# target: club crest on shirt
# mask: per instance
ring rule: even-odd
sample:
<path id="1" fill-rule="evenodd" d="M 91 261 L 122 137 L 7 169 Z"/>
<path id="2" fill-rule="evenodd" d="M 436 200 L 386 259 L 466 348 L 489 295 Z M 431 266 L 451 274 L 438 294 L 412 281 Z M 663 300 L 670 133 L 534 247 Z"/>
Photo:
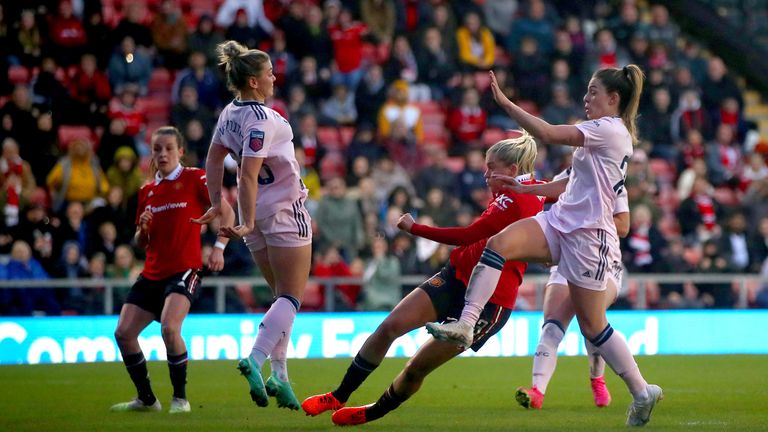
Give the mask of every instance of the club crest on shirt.
<path id="1" fill-rule="evenodd" d="M 444 279 L 438 276 L 434 276 L 428 280 L 429 284 L 435 287 L 439 287 L 443 285 L 446 281 Z"/>
<path id="2" fill-rule="evenodd" d="M 263 147 L 264 141 L 264 132 L 259 130 L 252 130 L 250 133 L 249 142 L 249 146 L 252 151 L 256 152 L 260 151 Z"/>

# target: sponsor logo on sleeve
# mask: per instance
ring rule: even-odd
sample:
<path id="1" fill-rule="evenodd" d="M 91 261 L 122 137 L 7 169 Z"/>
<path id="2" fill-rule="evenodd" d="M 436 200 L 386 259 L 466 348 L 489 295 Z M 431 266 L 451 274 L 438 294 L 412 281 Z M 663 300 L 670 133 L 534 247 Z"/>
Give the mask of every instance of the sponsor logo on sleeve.
<path id="1" fill-rule="evenodd" d="M 250 132 L 249 142 L 249 146 L 252 151 L 256 152 L 260 151 L 263 147 L 264 141 L 264 137 L 265 135 L 263 131 L 258 130 L 254 130 Z"/>

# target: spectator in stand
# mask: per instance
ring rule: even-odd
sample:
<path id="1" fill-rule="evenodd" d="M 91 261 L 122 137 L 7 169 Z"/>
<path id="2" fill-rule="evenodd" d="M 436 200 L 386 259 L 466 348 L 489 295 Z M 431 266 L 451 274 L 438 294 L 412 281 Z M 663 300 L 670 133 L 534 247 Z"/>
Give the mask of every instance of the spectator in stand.
<path id="1" fill-rule="evenodd" d="M 654 223 L 651 211 L 647 206 L 641 204 L 632 208 L 630 231 L 627 237 L 621 239 L 622 260 L 629 272 L 651 273 L 661 271 L 663 262 L 662 254 L 666 247 L 666 242 Z"/>
<path id="2" fill-rule="evenodd" d="M 206 133 L 210 133 L 215 125 L 215 118 L 212 111 L 199 102 L 197 86 L 193 84 L 180 86 L 179 95 L 179 100 L 172 106 L 170 118 L 172 123 L 180 130 L 185 130 L 188 124 L 193 121 L 199 121 Z"/>
<path id="3" fill-rule="evenodd" d="M 97 9 L 88 14 L 84 15 L 85 18 L 83 24 L 88 42 L 86 51 L 94 54 L 97 60 L 99 70 L 106 68 L 113 49 L 113 41 L 112 28 L 105 24 L 101 9 Z"/>
<path id="4" fill-rule="evenodd" d="M 374 127 L 372 123 L 361 123 L 356 129 L 355 134 L 346 152 L 348 161 L 352 162 L 359 157 L 365 157 L 368 161 L 369 165 L 373 165 L 377 160 L 387 153 L 387 149 L 382 145 L 381 141 L 376 140 Z"/>
<path id="5" fill-rule="evenodd" d="M 740 187 L 742 191 L 746 191 L 750 186 L 752 182 L 761 181 L 768 179 L 768 166 L 764 157 L 758 153 L 753 153 L 748 156 L 748 161 L 741 174 L 741 182 Z"/>
<path id="6" fill-rule="evenodd" d="M 370 30 L 370 34 L 375 38 L 375 42 L 380 45 L 388 46 L 394 38 L 396 19 L 396 9 L 394 0 L 362 0 L 360 4 L 360 13 L 362 21 Z"/>
<path id="7" fill-rule="evenodd" d="M 47 315 L 59 315 L 61 310 L 52 288 L 13 288 L 0 290 L 0 315 L 27 316 L 39 311 L 43 312 Z M 0 280 L 27 280 L 31 279 L 40 280 L 48 280 L 48 275 L 39 262 L 33 258 L 30 246 L 24 240 L 16 240 L 13 244 L 10 259 L 7 264 L 0 266 Z"/>
<path id="8" fill-rule="evenodd" d="M 65 67 L 72 65 L 78 61 L 87 43 L 87 36 L 82 23 L 73 13 L 72 4 L 70 0 L 61 0 L 58 6 L 58 15 L 50 17 L 48 24 L 50 40 L 53 46 L 52 51 L 55 55 L 58 63 Z"/>
<path id="9" fill-rule="evenodd" d="M 333 44 L 334 56 L 336 67 L 331 79 L 334 84 L 344 83 L 351 91 L 355 91 L 364 73 L 364 67 L 362 51 L 363 45 L 363 38 L 368 32 L 367 26 L 360 22 L 354 21 L 350 9 L 342 8 L 339 15 L 338 23 L 334 24 L 329 23 L 328 33 Z"/>
<path id="10" fill-rule="evenodd" d="M 121 147 L 129 147 L 136 151 L 136 142 L 133 137 L 129 136 L 126 132 L 127 125 L 125 120 L 121 118 L 115 118 L 109 120 L 108 128 L 104 132 L 101 138 L 97 151 L 97 155 L 101 165 L 102 169 L 106 171 L 109 167 L 114 159 L 114 155 L 117 149 Z"/>
<path id="11" fill-rule="evenodd" d="M 92 127 L 107 125 L 107 111 L 109 102 L 112 96 L 109 81 L 107 75 L 99 69 L 96 56 L 88 53 L 82 56 L 80 64 L 69 81 L 69 95 L 72 100 L 73 116 Z"/>
<path id="12" fill-rule="evenodd" d="M 298 1 L 291 1 L 288 5 L 287 13 L 281 16 L 276 24 L 283 32 L 285 36 L 286 50 L 294 55 L 298 59 L 302 58 L 307 55 L 313 55 L 307 48 L 307 44 L 312 40 L 306 20 L 309 7 L 316 7 L 308 2 Z"/>
<path id="13" fill-rule="evenodd" d="M 115 153 L 113 164 L 107 169 L 106 176 L 111 187 L 119 187 L 123 192 L 125 197 L 129 199 L 136 195 L 139 189 L 145 182 L 144 176 L 138 166 L 139 162 L 136 154 L 132 148 L 128 147 L 119 147 Z"/>
<path id="14" fill-rule="evenodd" d="M 707 66 L 707 75 L 701 83 L 702 97 L 702 103 L 704 108 L 709 114 L 711 119 L 716 117 L 723 101 L 727 98 L 735 98 L 740 109 L 744 107 L 744 103 L 741 92 L 733 78 L 728 74 L 728 70 L 722 59 L 718 57 L 713 57 L 709 59 Z"/>
<path id="15" fill-rule="evenodd" d="M 225 40 L 235 40 L 248 47 L 257 47 L 262 42 L 264 34 L 257 28 L 248 24 L 248 15 L 245 9 L 239 9 L 236 13 L 234 22 L 226 27 L 226 31 L 224 36 Z"/>
<path id="16" fill-rule="evenodd" d="M 711 118 L 702 106 L 699 94 L 696 90 L 689 90 L 682 93 L 677 109 L 672 113 L 671 120 L 671 131 L 673 140 L 678 141 L 688 136 L 688 132 L 693 129 L 698 130 L 704 139 L 712 136 Z"/>
<path id="17" fill-rule="evenodd" d="M 218 8 L 215 22 L 221 28 L 226 28 L 232 26 L 235 22 L 239 20 L 239 15 L 243 14 L 245 18 L 245 26 L 253 29 L 258 32 L 257 36 L 258 40 L 262 40 L 272 34 L 274 30 L 274 25 L 265 14 L 263 0 L 225 0 Z M 248 45 L 249 48 L 257 48 L 257 45 Z M 227 36 L 226 39 L 231 39 Z"/>
<path id="18" fill-rule="evenodd" d="M 147 118 L 143 108 L 138 102 L 139 91 L 139 87 L 134 84 L 127 84 L 119 90 L 115 92 L 117 96 L 109 103 L 108 117 L 112 120 L 116 119 L 124 121 L 125 127 L 124 134 L 135 139 L 135 145 L 132 147 L 137 149 L 140 155 L 145 156 L 149 154 L 149 150 L 147 145 L 143 139 L 143 134 L 146 128 L 147 122 Z"/>
<path id="19" fill-rule="evenodd" d="M 570 86 L 574 99 L 581 95 L 583 85 L 576 77 L 582 77 L 582 70 L 584 66 L 585 52 L 574 48 L 571 36 L 566 29 L 558 29 L 555 34 L 555 41 L 554 50 L 552 55 L 553 63 L 553 76 L 554 74 L 554 62 L 563 61 L 567 63 L 569 74 L 578 81 L 574 84 Z M 579 92 L 578 96 L 573 92 Z M 552 80 L 556 80 L 555 75 Z"/>
<path id="20" fill-rule="evenodd" d="M 717 222 L 721 219 L 723 212 L 721 205 L 713 198 L 713 188 L 706 178 L 699 177 L 695 180 L 689 197 L 682 201 L 677 211 L 677 215 L 681 230 L 681 234 L 686 237 L 702 242 L 720 235 L 720 228 Z"/>
<path id="21" fill-rule="evenodd" d="M 73 241 L 68 241 L 63 244 L 61 257 L 52 276 L 53 278 L 70 279 L 77 279 L 88 277 L 87 265 L 87 261 L 78 243 Z M 83 309 L 84 304 L 85 290 L 81 287 L 75 286 L 63 290 L 59 290 L 58 295 L 63 310 L 68 314 L 75 314 Z"/>
<path id="22" fill-rule="evenodd" d="M 188 149 L 185 155 L 190 166 L 204 167 L 205 162 L 210 144 L 212 134 L 206 131 L 204 127 L 200 121 L 193 119 L 187 124 L 182 133 Z"/>
<path id="23" fill-rule="evenodd" d="M 322 143 L 319 142 L 317 136 L 317 119 L 313 113 L 306 113 L 299 121 L 298 131 L 294 135 L 293 141 L 295 146 L 300 146 L 304 149 L 305 159 L 305 166 L 313 166 L 318 167 L 320 161 L 326 153 Z"/>
<path id="24" fill-rule="evenodd" d="M 670 96 L 672 101 L 679 101 L 682 94 L 689 90 L 698 90 L 698 86 L 694 79 L 689 67 L 685 65 L 678 65 L 672 73 L 672 81 L 670 85 Z"/>
<path id="25" fill-rule="evenodd" d="M 447 126 L 451 133 L 453 142 L 452 151 L 458 154 L 465 154 L 467 147 L 476 147 L 481 145 L 480 139 L 487 125 L 487 115 L 480 105 L 480 95 L 476 89 L 466 89 L 462 97 L 461 105 L 451 111 L 447 120 Z"/>
<path id="26" fill-rule="evenodd" d="M 274 32 L 272 40 L 272 46 L 268 53 L 273 63 L 273 73 L 275 76 L 275 86 L 279 86 L 279 88 L 284 88 L 289 76 L 292 76 L 297 66 L 293 54 L 286 49 L 286 40 L 283 31 L 279 30 Z"/>
<path id="27" fill-rule="evenodd" d="M 67 204 L 72 202 L 89 203 L 98 197 L 105 196 L 109 189 L 109 185 L 96 157 L 93 152 L 90 142 L 84 139 L 78 138 L 69 143 L 67 155 L 60 159 L 46 179 L 47 186 L 53 198 L 54 206 L 54 211 L 58 212 L 63 210 Z"/>
<path id="28" fill-rule="evenodd" d="M 707 178 L 708 176 L 707 164 L 702 155 L 697 157 L 693 158 L 689 166 L 682 171 L 678 177 L 676 188 L 678 201 L 681 201 L 690 196 L 696 178 L 700 177 Z"/>
<path id="29" fill-rule="evenodd" d="M 44 112 L 53 112 L 62 113 L 69 105 L 69 100 L 68 93 L 61 81 L 57 77 L 57 71 L 61 71 L 55 61 L 54 57 L 44 56 L 41 63 L 41 67 L 37 75 L 33 78 L 31 82 L 33 106 L 37 111 Z"/>
<path id="30" fill-rule="evenodd" d="M 671 284 L 659 284 L 660 297 L 659 306 L 666 309 L 677 309 L 702 308 L 703 304 L 698 298 L 698 291 L 694 285 L 690 283 L 675 283 Z M 685 248 L 681 236 L 674 236 L 668 240 L 668 246 L 663 253 L 661 270 L 660 271 L 664 273 L 694 273 L 696 269 L 685 257 Z"/>
<path id="31" fill-rule="evenodd" d="M 318 279 L 336 277 L 349 277 L 354 276 L 349 267 L 341 255 L 338 248 L 333 244 L 328 244 L 315 254 L 314 265 L 312 269 L 312 275 Z M 338 310 L 347 311 L 356 309 L 357 300 L 360 290 L 360 285 L 340 284 L 335 286 L 334 296 L 334 310 Z M 332 288 L 324 285 L 323 290 Z M 323 292 L 323 299 L 327 298 Z"/>
<path id="32" fill-rule="evenodd" d="M 679 30 L 676 25 L 669 21 L 669 13 L 666 7 L 662 4 L 656 4 L 651 7 L 651 21 L 647 29 L 647 33 L 650 41 L 660 43 L 672 50 L 676 48 L 677 40 L 679 34 Z"/>
<path id="33" fill-rule="evenodd" d="M 423 138 L 423 125 L 421 111 L 417 106 L 409 102 L 409 85 L 403 80 L 397 80 L 391 85 L 387 102 L 381 107 L 378 118 L 378 131 L 380 137 L 385 138 L 389 136 L 392 132 L 394 123 L 399 121 L 414 138 L 417 144 L 422 142 Z"/>
<path id="34" fill-rule="evenodd" d="M 553 36 L 555 32 L 554 23 L 547 16 L 546 6 L 543 0 L 530 0 L 525 16 L 515 21 L 511 32 L 506 42 L 507 51 L 514 53 L 519 51 L 523 38 L 527 36 L 535 38 L 543 55 L 547 56 L 552 52 L 554 43 Z"/>
<path id="35" fill-rule="evenodd" d="M 189 54 L 188 63 L 188 67 L 178 73 L 172 87 L 171 96 L 172 103 L 179 103 L 181 96 L 181 89 L 189 86 L 194 87 L 197 91 L 197 100 L 211 112 L 216 112 L 221 109 L 220 90 L 220 82 L 214 70 L 206 66 L 206 60 L 205 53 L 198 51 L 194 51 Z"/>
<path id="36" fill-rule="evenodd" d="M 717 126 L 722 124 L 730 126 L 736 134 L 736 139 L 742 141 L 750 127 L 749 123 L 743 118 L 738 102 L 734 97 L 727 97 L 722 100 L 721 105 L 714 119 L 713 123 Z"/>
<path id="37" fill-rule="evenodd" d="M 299 85 L 303 87 L 306 93 L 308 100 L 316 106 L 319 106 L 322 101 L 329 97 L 331 93 L 330 77 L 330 73 L 327 68 L 318 69 L 318 61 L 313 57 L 309 56 L 303 58 L 300 63 L 299 67 L 289 81 L 293 85 Z"/>
<path id="38" fill-rule="evenodd" d="M 320 177 L 316 170 L 311 165 L 307 165 L 306 162 L 305 152 L 302 146 L 294 144 L 294 149 L 300 169 L 300 173 L 302 181 L 308 190 L 308 199 L 305 204 L 310 212 L 313 216 L 318 203 L 322 198 L 322 191 Z"/>
<path id="39" fill-rule="evenodd" d="M 90 229 L 91 223 L 85 219 L 85 206 L 79 201 L 68 202 L 65 209 L 60 214 L 60 224 L 56 233 L 53 246 L 54 250 L 53 258 L 57 260 L 61 253 L 63 244 L 70 240 L 77 242 L 81 249 L 84 250 L 88 247 L 92 230 Z"/>
<path id="40" fill-rule="evenodd" d="M 35 12 L 31 9 L 27 9 L 22 11 L 18 25 L 11 40 L 10 54 L 15 58 L 11 61 L 25 67 L 31 69 L 40 65 L 41 56 L 43 48 L 44 40 L 40 27 L 36 20 Z"/>
<path id="41" fill-rule="evenodd" d="M 607 21 L 607 27 L 611 30 L 619 45 L 625 49 L 629 49 L 631 39 L 635 35 L 641 32 L 647 32 L 647 25 L 641 21 L 638 7 L 635 2 L 621 2 L 619 16 L 615 16 Z"/>
<path id="42" fill-rule="evenodd" d="M 385 78 L 389 81 L 393 81 L 397 79 L 401 79 L 406 81 L 413 87 L 419 75 L 419 70 L 415 55 L 407 38 L 403 35 L 397 35 L 394 40 L 390 57 L 385 66 Z M 430 99 L 428 97 L 423 99 Z"/>
<path id="43" fill-rule="evenodd" d="M 201 52 L 205 54 L 206 58 L 206 65 L 209 67 L 216 67 L 217 61 L 215 47 L 224 41 L 223 37 L 219 32 L 215 31 L 213 17 L 207 14 L 203 14 L 199 18 L 196 29 L 188 35 L 187 45 L 190 52 Z"/>
<path id="44" fill-rule="evenodd" d="M 387 154 L 383 154 L 376 163 L 372 171 L 371 176 L 375 184 L 376 196 L 379 202 L 383 202 L 397 186 L 403 186 L 410 195 L 414 194 L 415 190 L 408 173 Z M 394 232 L 398 229 L 393 224 Z"/>
<path id="45" fill-rule="evenodd" d="M 431 96 L 432 100 L 439 101 L 444 99 L 449 93 L 451 88 L 457 86 L 461 76 L 458 73 L 456 60 L 452 52 L 448 50 L 444 41 L 443 36 L 436 27 L 428 27 L 424 32 L 422 46 L 417 52 L 417 61 L 419 73 L 418 81 L 429 86 Z"/>
<path id="46" fill-rule="evenodd" d="M 294 85 L 289 88 L 287 105 L 288 117 L 291 126 L 294 130 L 298 128 L 299 119 L 308 114 L 317 115 L 317 108 L 310 102 L 306 99 L 306 93 L 304 89 L 301 85 Z"/>
<path id="47" fill-rule="evenodd" d="M 20 147 L 20 154 L 22 158 L 30 163 L 37 184 L 41 185 L 45 184 L 45 179 L 47 175 L 56 163 L 61 153 L 57 132 L 53 120 L 53 116 L 51 112 L 45 112 L 38 115 L 36 121 L 36 127 L 32 131 L 31 141 L 26 141 L 24 146 Z"/>
<path id="48" fill-rule="evenodd" d="M 637 64 L 646 71 L 650 70 L 650 61 L 649 57 L 650 49 L 650 43 L 645 32 L 640 31 L 631 36 L 627 49 L 628 53 L 631 62 Z"/>
<path id="49" fill-rule="evenodd" d="M 735 130 L 731 127 L 725 124 L 720 124 L 716 129 L 715 140 L 706 146 L 706 159 L 710 182 L 716 186 L 722 186 L 726 185 L 734 188 L 740 185 L 740 179 L 739 175 L 743 169 L 742 152 L 740 142 L 736 141 Z"/>
<path id="50" fill-rule="evenodd" d="M 314 57 L 321 70 L 325 70 L 329 67 L 334 55 L 332 42 L 323 18 L 322 10 L 317 6 L 312 5 L 308 8 L 306 16 L 306 25 L 310 36 L 308 40 L 301 41 L 305 46 L 305 56 L 309 56 Z"/>
<path id="51" fill-rule="evenodd" d="M 365 123 L 372 124 L 376 123 L 378 115 L 382 106 L 386 100 L 387 85 L 384 79 L 381 66 L 377 64 L 373 64 L 368 67 L 362 80 L 355 93 L 355 105 L 358 115 L 357 119 L 359 124 Z"/>
<path id="52" fill-rule="evenodd" d="M 604 68 L 615 67 L 621 67 L 632 61 L 623 48 L 618 45 L 611 31 L 607 28 L 603 28 L 595 33 L 594 38 L 594 45 L 588 54 L 587 65 L 587 70 L 593 71 Z"/>
<path id="53" fill-rule="evenodd" d="M 18 225 L 10 229 L 11 239 L 16 240 L 21 240 L 32 247 L 32 252 L 33 256 L 43 267 L 47 271 L 53 271 L 58 252 L 54 250 L 54 238 L 58 236 L 58 226 L 48 216 L 48 206 L 46 193 L 42 188 L 38 188 L 30 199 L 30 203 L 22 214 L 23 215 Z"/>
<path id="54" fill-rule="evenodd" d="M 113 265 L 108 266 L 107 273 L 107 278 L 126 279 L 132 282 L 136 280 L 142 271 L 142 263 L 136 260 L 135 254 L 132 248 L 127 244 L 121 244 L 115 250 L 115 259 Z M 115 313 L 119 312 L 130 290 L 131 286 L 116 286 L 113 293 Z"/>
<path id="55" fill-rule="evenodd" d="M 2 153 L 0 157 L 0 204 L 3 210 L 4 228 L 10 228 L 15 226 L 19 223 L 20 212 L 30 201 L 36 185 L 30 164 L 19 156 L 19 145 L 14 139 L 9 137 L 2 141 Z"/>
<path id="56" fill-rule="evenodd" d="M 768 264 L 768 214 L 764 214 L 757 222 L 756 226 L 750 238 L 750 242 L 753 246 L 754 255 L 753 258 L 753 271 L 758 272 Z M 764 274 L 764 276 L 768 276 L 768 274 Z"/>
<path id="57" fill-rule="evenodd" d="M 725 220 L 719 242 L 718 248 L 722 257 L 725 258 L 729 268 L 736 272 L 742 273 L 759 271 L 760 265 L 763 263 L 757 261 L 757 244 L 753 243 L 752 239 L 747 230 L 747 220 L 742 208 L 737 208 L 732 210 Z"/>
<path id="58" fill-rule="evenodd" d="M 493 127 L 503 129 L 514 129 L 518 128 L 517 123 L 506 114 L 506 112 L 495 103 L 490 87 L 483 93 L 481 100 L 481 105 L 487 114 L 488 120 L 488 127 Z M 494 72 L 500 87 L 503 93 L 512 100 L 518 100 L 517 92 L 512 75 L 504 68 L 496 67 Z M 486 207 L 484 204 L 483 209 Z"/>
<path id="59" fill-rule="evenodd" d="M 354 94 L 350 93 L 348 88 L 343 84 L 334 85 L 333 96 L 321 106 L 322 122 L 328 125 L 337 126 L 350 126 L 355 124 L 357 117 L 357 112 L 354 101 Z"/>
<path id="60" fill-rule="evenodd" d="M 549 80 L 547 74 L 549 65 L 543 53 L 539 49 L 538 42 L 534 37 L 527 36 L 522 39 L 519 51 L 515 53 L 515 60 L 512 68 L 512 72 L 515 77 L 519 93 L 520 98 L 533 101 L 540 107 L 546 104 L 549 87 Z"/>
<path id="61" fill-rule="evenodd" d="M 732 308 L 734 304 L 734 300 L 731 283 L 702 283 L 696 286 L 698 287 L 704 307 L 719 309 L 727 309 Z M 734 270 L 723 256 L 719 248 L 718 241 L 714 239 L 708 239 L 703 242 L 702 251 L 702 256 L 697 269 L 697 273 L 709 273 L 720 274 L 733 272 Z"/>
<path id="62" fill-rule="evenodd" d="M 121 43 L 126 37 L 130 37 L 133 42 L 144 50 L 149 50 L 153 48 L 153 43 L 152 34 L 147 24 L 147 12 L 145 2 L 126 2 L 125 7 L 125 14 L 112 33 L 114 38 L 113 46 Z"/>
<path id="63" fill-rule="evenodd" d="M 326 184 L 326 193 L 320 201 L 315 216 L 319 232 L 318 241 L 322 244 L 337 244 L 342 255 L 350 261 L 357 257 L 364 244 L 362 216 L 356 202 L 348 197 L 345 180 L 341 177 L 332 177 Z"/>
<path id="64" fill-rule="evenodd" d="M 485 176 L 485 160 L 482 149 L 471 149 L 464 155 L 465 163 L 463 169 L 457 176 L 458 184 L 458 194 L 463 204 L 467 204 L 471 205 L 474 203 L 473 196 L 480 190 L 484 191 L 487 187 Z"/>
<path id="65" fill-rule="evenodd" d="M 390 246 L 386 237 L 376 236 L 372 243 L 372 255 L 366 264 L 363 276 L 364 283 L 361 294 L 362 300 L 359 308 L 365 310 L 392 310 L 402 298 L 402 293 L 399 283 L 402 274 L 399 259 L 390 252 Z"/>
<path id="66" fill-rule="evenodd" d="M 36 121 L 33 112 L 32 100 L 29 88 L 24 85 L 17 85 L 14 89 L 10 100 L 6 102 L 0 110 L 0 119 L 2 119 L 3 137 L 9 136 L 15 138 L 18 142 L 23 143 L 22 148 L 26 147 L 28 143 L 35 143 L 32 139 L 34 135 Z"/>
<path id="67" fill-rule="evenodd" d="M 151 23 L 150 28 L 154 44 L 157 50 L 159 57 L 158 59 L 159 63 L 167 68 L 175 70 L 180 69 L 186 63 L 187 57 L 187 40 L 189 32 L 186 21 L 182 17 L 181 11 L 175 0 L 162 0 L 159 5 L 159 9 Z"/>
<path id="68" fill-rule="evenodd" d="M 104 287 L 90 288 L 84 293 L 85 295 L 82 313 L 89 315 L 96 315 L 104 313 Z M 106 279 L 107 262 L 103 254 L 95 253 L 88 261 L 88 278 L 101 281 Z"/>
<path id="69" fill-rule="evenodd" d="M 459 27 L 456 33 L 456 37 L 458 50 L 458 60 L 460 64 L 465 70 L 472 71 L 484 71 L 493 67 L 495 63 L 495 42 L 492 34 L 490 30 L 482 24 L 479 13 L 473 11 L 465 15 L 463 21 L 463 25 Z"/>
<path id="70" fill-rule="evenodd" d="M 571 97 L 568 86 L 562 83 L 552 84 L 552 97 L 550 103 L 544 106 L 542 110 L 542 118 L 551 124 L 574 124 L 583 117 L 583 109 L 575 103 Z"/>
<path id="71" fill-rule="evenodd" d="M 114 261 L 115 250 L 118 245 L 117 234 L 117 229 L 112 221 L 105 221 L 97 225 L 97 230 L 91 235 L 91 239 L 88 250 L 88 255 L 100 254 L 105 257 L 105 259 L 108 264 L 112 264 Z"/>
<path id="72" fill-rule="evenodd" d="M 427 192 L 434 187 L 443 190 L 454 201 L 457 197 L 457 178 L 455 173 L 448 169 L 446 165 L 448 157 L 444 148 L 437 145 L 429 145 L 424 148 L 425 163 L 423 167 L 415 177 L 414 182 L 418 197 L 426 197 Z M 400 210 L 409 211 L 405 207 Z"/>
<path id="73" fill-rule="evenodd" d="M 152 72 L 151 59 L 141 51 L 136 49 L 133 37 L 127 36 L 120 43 L 120 48 L 113 53 L 108 66 L 108 74 L 112 88 L 114 93 L 120 93 L 125 86 L 129 84 L 136 84 L 139 88 L 139 93 L 143 95 L 147 93 L 148 89 L 148 85 Z"/>
<path id="74" fill-rule="evenodd" d="M 420 212 L 421 215 L 430 217 L 435 223 L 442 226 L 447 225 L 451 226 L 456 225 L 456 218 L 458 206 L 458 201 L 441 188 L 433 187 L 427 191 L 424 197 L 424 204 Z M 409 210 L 405 207 L 399 207 L 407 212 Z"/>
<path id="75" fill-rule="evenodd" d="M 678 150 L 672 138 L 671 126 L 672 120 L 672 111 L 670 105 L 671 101 L 669 91 L 666 87 L 661 87 L 653 90 L 652 101 L 652 105 L 650 109 L 640 115 L 638 121 L 639 132 L 642 139 L 650 141 L 652 145 L 651 157 L 659 158 L 667 160 L 676 160 L 678 155 Z"/>
<path id="76" fill-rule="evenodd" d="M 93 209 L 88 218 L 88 225 L 94 227 L 99 227 L 104 223 L 109 222 L 113 224 L 117 230 L 115 242 L 118 244 L 125 244 L 131 242 L 135 233 L 135 219 L 137 203 L 137 196 L 126 197 L 124 191 L 118 186 L 111 186 L 106 198 L 106 203 Z M 113 252 L 110 256 L 109 262 L 112 262 Z"/>
<path id="77" fill-rule="evenodd" d="M 483 16 L 488 27 L 492 32 L 496 41 L 504 41 L 509 35 L 511 28 L 510 23 L 513 22 L 518 11 L 519 2 L 506 0 L 487 0 L 482 3 Z"/>

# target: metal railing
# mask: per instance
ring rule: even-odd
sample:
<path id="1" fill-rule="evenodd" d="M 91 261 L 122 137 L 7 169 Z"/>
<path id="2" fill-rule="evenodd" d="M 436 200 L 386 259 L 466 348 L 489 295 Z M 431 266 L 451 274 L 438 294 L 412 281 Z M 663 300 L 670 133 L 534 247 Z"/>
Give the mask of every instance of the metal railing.
<path id="1" fill-rule="evenodd" d="M 697 285 L 708 284 L 731 284 L 735 282 L 738 286 L 738 295 L 733 308 L 742 309 L 748 308 L 748 286 L 761 283 L 761 276 L 754 274 L 632 274 L 625 278 L 628 284 L 636 284 L 634 309 L 647 309 L 647 288 L 649 283 L 666 284 L 692 283 Z M 130 287 L 134 281 L 127 279 L 49 279 L 47 280 L 0 280 L 0 289 L 47 288 L 79 288 L 104 288 L 103 313 L 109 315 L 114 313 L 114 288 Z M 202 280 L 202 287 L 215 287 L 215 313 L 226 313 L 226 290 L 237 286 L 268 287 L 266 280 L 261 277 L 207 277 Z M 329 278 L 310 278 L 309 282 L 324 286 L 324 303 L 325 311 L 334 311 L 336 285 L 365 285 L 361 277 L 331 277 Z M 541 309 L 543 304 L 543 287 L 548 279 L 548 275 L 542 274 L 526 275 L 524 283 L 535 285 L 535 309 Z M 400 278 L 401 285 L 409 286 L 417 286 L 427 279 L 424 275 L 407 275 Z"/>

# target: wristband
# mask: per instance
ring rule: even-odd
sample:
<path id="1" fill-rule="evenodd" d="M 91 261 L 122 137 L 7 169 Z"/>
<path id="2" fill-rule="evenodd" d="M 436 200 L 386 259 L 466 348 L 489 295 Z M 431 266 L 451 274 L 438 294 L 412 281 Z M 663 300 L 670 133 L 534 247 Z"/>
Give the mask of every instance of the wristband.
<path id="1" fill-rule="evenodd" d="M 214 244 L 214 246 L 212 247 L 217 248 L 223 250 L 225 249 L 226 245 L 226 244 L 222 242 L 217 240 Z"/>

